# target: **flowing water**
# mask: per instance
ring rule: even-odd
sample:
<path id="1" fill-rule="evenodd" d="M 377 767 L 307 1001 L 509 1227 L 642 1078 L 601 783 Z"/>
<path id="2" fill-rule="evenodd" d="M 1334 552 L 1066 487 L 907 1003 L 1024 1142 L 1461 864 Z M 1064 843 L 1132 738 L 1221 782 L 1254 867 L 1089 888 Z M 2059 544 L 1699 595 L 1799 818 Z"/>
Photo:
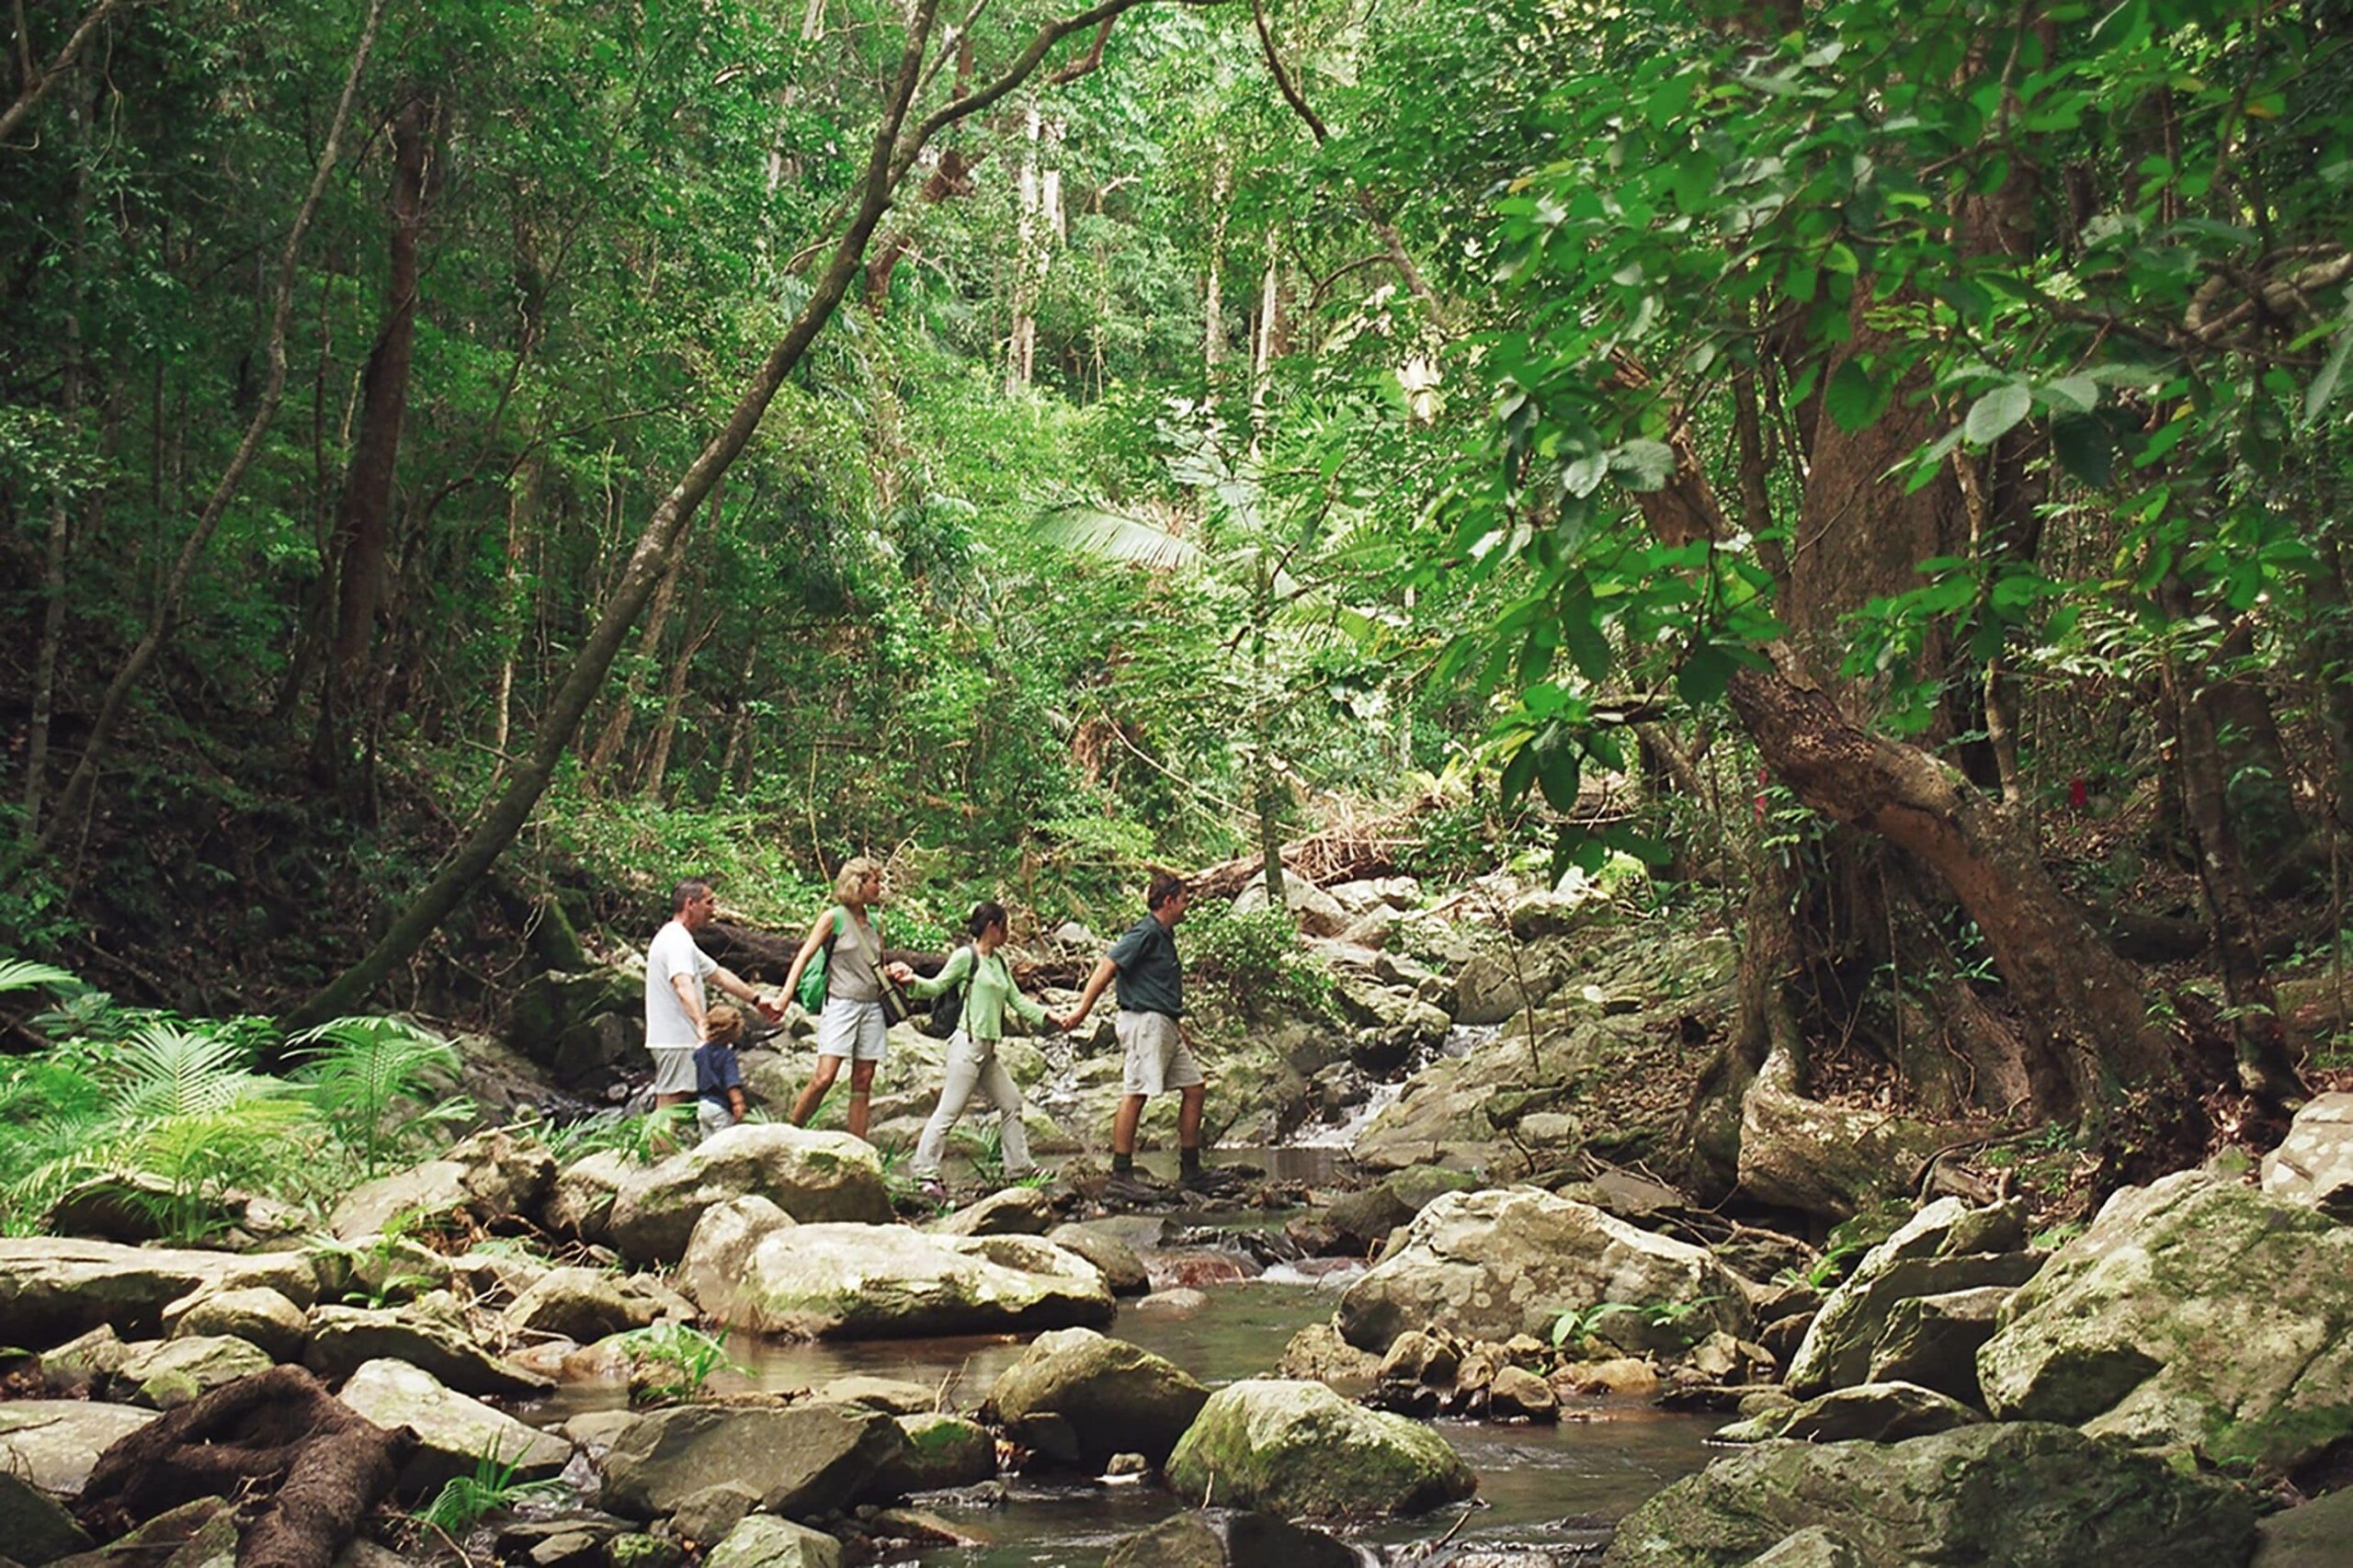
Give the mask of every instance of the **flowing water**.
<path id="1" fill-rule="evenodd" d="M 1571 1562 L 1607 1538 L 1608 1526 L 1660 1487 L 1707 1462 L 1702 1444 L 1716 1420 L 1664 1415 L 1636 1401 L 1570 1401 L 1557 1427 L 1508 1426 L 1451 1421 L 1435 1425 L 1480 1476 L 1479 1501 L 1415 1519 L 1371 1527 L 1351 1537 L 1376 1561 L 1438 1564 L 1457 1553 L 1495 1552 L 1522 1566 Z M 940 1568 L 1091 1568 L 1118 1541 L 1184 1506 L 1155 1484 L 1030 1474 L 1006 1478 L 1000 1499 L 929 1497 L 923 1504 L 984 1545 L 929 1549 L 912 1561 Z M 1267 1374 L 1294 1332 L 1332 1313 L 1347 1275 L 1310 1278 L 1299 1268 L 1278 1267 L 1258 1278 L 1203 1280 L 1199 1309 L 1176 1313 L 1125 1302 L 1111 1333 L 1169 1358 L 1211 1386 Z M 832 1343 L 731 1341 L 730 1352 L 745 1371 L 714 1380 L 712 1389 L 804 1390 L 853 1372 L 889 1377 L 939 1389 L 943 1407 L 970 1411 L 1025 1347 L 1015 1335 Z M 618 1385 L 573 1385 L 533 1415 L 541 1422 L 621 1401 Z M 1156 1277 L 1212 1275 L 1216 1252 L 1179 1246 L 1151 1255 Z M 1235 1272 L 1256 1267 L 1238 1254 L 1229 1254 Z M 1444 1556 L 1426 1550 L 1453 1532 Z"/>

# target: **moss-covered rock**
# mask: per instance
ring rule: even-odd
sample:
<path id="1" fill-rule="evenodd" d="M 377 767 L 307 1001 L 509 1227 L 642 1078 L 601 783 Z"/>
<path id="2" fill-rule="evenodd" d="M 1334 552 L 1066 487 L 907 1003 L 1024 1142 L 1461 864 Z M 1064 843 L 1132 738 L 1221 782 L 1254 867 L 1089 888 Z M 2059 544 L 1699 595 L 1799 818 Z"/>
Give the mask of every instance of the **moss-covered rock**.
<path id="1" fill-rule="evenodd" d="M 634 1168 L 623 1178 L 607 1225 L 611 1243 L 628 1257 L 640 1262 L 670 1262 L 679 1258 L 698 1221 L 707 1208 L 744 1196 L 765 1197 L 798 1221 L 889 1223 L 893 1216 L 874 1147 L 846 1133 L 813 1131 L 782 1124 L 746 1124 L 731 1128 L 651 1166 Z"/>
<path id="2" fill-rule="evenodd" d="M 1213 1393 L 1166 1462 L 1167 1483 L 1182 1497 L 1296 1516 L 1341 1517 L 1417 1514 L 1472 1494 L 1477 1479 L 1441 1436 L 1418 1422 L 1348 1403 L 1320 1382 L 1255 1380 L 1230 1385 Z"/>
<path id="3" fill-rule="evenodd" d="M 1017 1439 L 1060 1463 L 1097 1469 L 1118 1452 L 1141 1453 L 1156 1463 L 1164 1460 L 1202 1410 L 1209 1391 L 1188 1374 L 1159 1356 L 1084 1327 L 1041 1335 L 992 1387 L 983 1414 L 1002 1422 Z"/>
<path id="4" fill-rule="evenodd" d="M 1981 1424 L 1904 1442 L 1774 1443 L 1732 1455 L 1655 1495 L 1624 1520 L 1604 1560 L 1607 1568 L 1733 1568 L 1750 1563 L 1796 1532 L 1812 1528 L 1836 1535 L 1873 1568 L 1935 1562 L 1985 1568 L 2050 1568 L 2058 1564 L 2131 1563 L 2136 1568 L 2214 1568 L 2245 1562 L 2254 1542 L 2252 1502 L 2229 1484 L 2178 1473 L 2160 1461 L 2047 1423 Z"/>
<path id="5" fill-rule="evenodd" d="M 2353 1231 L 2313 1210 L 2203 1172 L 2186 1172 L 2116 1194 L 2086 1231 L 2055 1254 L 2034 1281 L 2010 1300 L 2002 1326 L 1978 1354 L 1978 1375 L 1990 1409 L 2001 1418 L 2059 1421 L 2146 1446 L 2192 1445 L 2210 1457 L 2288 1471 L 2353 1436 Z"/>

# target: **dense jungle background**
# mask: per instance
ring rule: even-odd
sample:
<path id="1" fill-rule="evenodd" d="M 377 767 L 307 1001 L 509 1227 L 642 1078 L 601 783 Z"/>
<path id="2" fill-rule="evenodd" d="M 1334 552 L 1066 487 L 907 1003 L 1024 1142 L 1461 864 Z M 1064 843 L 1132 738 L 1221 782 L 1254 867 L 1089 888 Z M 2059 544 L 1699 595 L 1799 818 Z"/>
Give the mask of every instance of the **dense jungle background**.
<path id="1" fill-rule="evenodd" d="M 2324 0 L 1624 6 L 1428 0 L 867 6 L 100 0 L 17 7 L 0 119 L 1 947 L 142 1006 L 301 1024 L 382 1009 L 496 1028 L 526 980 L 645 940 L 676 875 L 710 875 L 740 926 L 797 930 L 847 854 L 886 857 L 907 946 L 939 946 L 973 896 L 1006 896 L 1027 930 L 1122 924 L 1151 866 L 1285 880 L 1603 877 L 1630 918 L 1735 936 L 1739 1005 L 1702 1028 L 1695 1104 L 1732 1109 L 1755 1083 L 1983 1131 L 2076 1128 L 2097 1184 L 2138 1179 L 2234 1138 L 2261 1145 L 2353 1059 L 2342 1000 L 2353 717 L 2346 567 L 2353 10 Z M 1690 1162 L 1731 1137 L 1694 1114 Z"/>

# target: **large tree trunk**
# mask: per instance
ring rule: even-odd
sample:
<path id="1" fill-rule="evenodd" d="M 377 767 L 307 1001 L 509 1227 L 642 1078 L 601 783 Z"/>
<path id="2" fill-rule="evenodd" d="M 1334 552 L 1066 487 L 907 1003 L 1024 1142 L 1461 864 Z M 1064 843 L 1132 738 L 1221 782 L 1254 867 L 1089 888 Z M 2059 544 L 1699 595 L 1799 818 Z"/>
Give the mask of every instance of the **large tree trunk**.
<path id="1" fill-rule="evenodd" d="M 865 252 L 894 193 L 933 134 L 1000 101 L 1031 75 L 1060 40 L 1131 9 L 1143 0 L 1112 0 L 1040 28 L 1007 70 L 988 85 L 952 100 L 902 134 L 919 83 L 938 0 L 916 0 L 896 74 L 872 143 L 852 216 L 801 311 L 755 373 L 728 419 L 654 508 L 615 588 L 541 716 L 535 750 L 472 832 L 362 959 L 290 1014 L 290 1028 L 320 1022 L 356 1007 L 384 977 L 414 953 L 484 875 L 528 821 L 633 623 L 668 565 L 687 519 L 748 441 L 786 377 L 801 360 L 861 268 Z"/>
<path id="2" fill-rule="evenodd" d="M 132 691 L 170 637 L 196 566 L 260 447 L 282 399 L 286 371 L 284 345 L 301 247 L 326 182 L 340 157 L 341 142 L 381 21 L 384 0 L 372 0 L 311 182 L 279 256 L 266 355 L 269 369 L 261 397 L 236 450 L 217 483 L 160 589 L 147 628 L 107 687 L 80 759 L 60 796 L 54 815 L 36 844 L 36 853 L 47 853 L 62 842 L 62 829 L 90 798 L 99 768 Z M 160 416 L 154 423 L 159 437 L 165 426 Z"/>
<path id="3" fill-rule="evenodd" d="M 388 274 L 383 321 L 363 371 L 361 414 L 334 535 L 336 615 L 335 638 L 322 687 L 313 752 L 313 775 L 324 787 L 348 781 L 353 741 L 370 708 L 378 614 L 384 597 L 390 516 L 410 379 L 419 283 L 419 251 L 438 111 L 434 96 L 422 90 L 410 96 L 393 116 Z M 370 792 L 363 767 L 351 801 L 358 805 Z"/>

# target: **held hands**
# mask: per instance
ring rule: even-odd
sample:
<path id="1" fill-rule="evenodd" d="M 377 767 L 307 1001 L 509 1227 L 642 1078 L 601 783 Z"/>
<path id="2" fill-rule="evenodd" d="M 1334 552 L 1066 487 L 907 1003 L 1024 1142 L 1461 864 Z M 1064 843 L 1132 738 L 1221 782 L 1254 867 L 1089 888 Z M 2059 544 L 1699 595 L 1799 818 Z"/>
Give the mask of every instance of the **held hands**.
<path id="1" fill-rule="evenodd" d="M 773 1023 L 783 1021 L 785 1015 L 782 1005 L 756 996 L 751 999 L 754 1008 L 764 1020 Z"/>
<path id="2" fill-rule="evenodd" d="M 903 961 L 894 960 L 884 965 L 884 973 L 894 983 L 902 985 L 912 984 L 915 980 L 915 973 L 910 965 Z"/>

